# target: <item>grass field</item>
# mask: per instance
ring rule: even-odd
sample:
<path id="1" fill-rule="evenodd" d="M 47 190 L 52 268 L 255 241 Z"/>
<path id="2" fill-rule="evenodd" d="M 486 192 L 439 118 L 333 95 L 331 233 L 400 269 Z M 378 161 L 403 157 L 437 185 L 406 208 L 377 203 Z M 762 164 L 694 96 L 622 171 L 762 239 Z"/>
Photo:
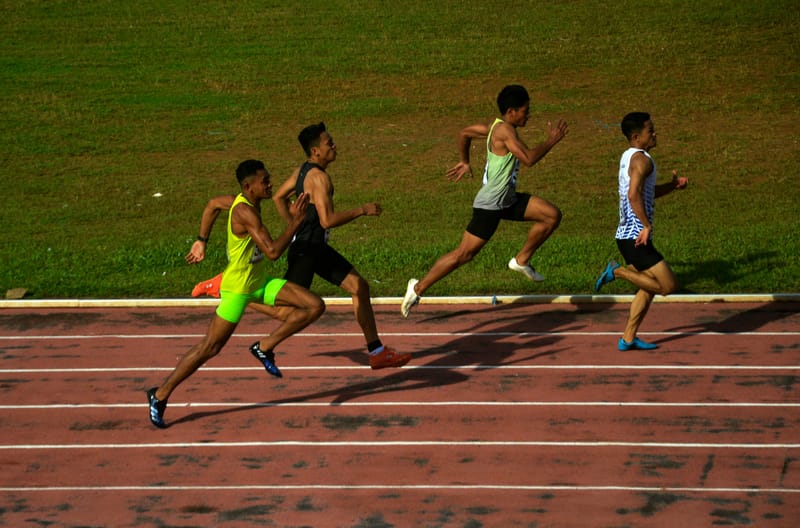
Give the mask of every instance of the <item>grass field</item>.
<path id="1" fill-rule="evenodd" d="M 703 293 L 800 292 L 800 254 L 798 210 L 800 18 L 795 1 L 664 1 L 645 8 L 633 1 L 506 2 L 492 1 L 322 2 L 239 2 L 2 2 L 0 64 L 2 224 L 5 232 L 0 250 L 0 292 L 24 287 L 31 298 L 186 297 L 195 281 L 219 273 L 225 263 L 222 226 L 214 231 L 207 261 L 191 268 L 182 260 L 197 233 L 202 207 L 211 195 L 237 192 L 233 171 L 243 158 L 263 158 L 278 185 L 305 158 L 295 138 L 301 127 L 324 119 L 339 145 L 339 159 L 330 167 L 339 210 L 378 200 L 386 211 L 380 218 L 363 218 L 334 231 L 332 242 L 370 282 L 373 296 L 401 296 L 408 278 L 422 275 L 439 255 L 455 247 L 466 224 L 479 179 L 449 184 L 443 172 L 457 161 L 456 136 L 461 127 L 495 117 L 495 94 L 507 83 L 525 84 L 532 96 L 532 118 L 520 135 L 531 145 L 543 139 L 547 121 L 563 118 L 571 125 L 568 137 L 539 164 L 523 171 L 519 188 L 557 203 L 565 215 L 561 227 L 533 258 L 547 282 L 530 284 L 504 267 L 521 243 L 527 226 L 504 224 L 478 259 L 434 286 L 428 295 L 507 293 L 587 293 L 606 260 L 617 256 L 613 238 L 617 217 L 616 164 L 626 145 L 617 123 L 628 110 L 650 111 L 660 138 L 653 155 L 664 177 L 674 168 L 690 179 L 689 189 L 661 199 L 656 208 L 655 242 L 677 273 L 685 291 Z M 282 227 L 270 203 L 264 219 L 274 232 Z M 343 293 L 318 281 L 312 288 L 324 296 Z M 634 289 L 618 280 L 606 292 L 629 293 Z M 472 160 L 478 176 L 484 157 L 479 147 Z M 285 261 L 273 264 L 281 275 Z"/>

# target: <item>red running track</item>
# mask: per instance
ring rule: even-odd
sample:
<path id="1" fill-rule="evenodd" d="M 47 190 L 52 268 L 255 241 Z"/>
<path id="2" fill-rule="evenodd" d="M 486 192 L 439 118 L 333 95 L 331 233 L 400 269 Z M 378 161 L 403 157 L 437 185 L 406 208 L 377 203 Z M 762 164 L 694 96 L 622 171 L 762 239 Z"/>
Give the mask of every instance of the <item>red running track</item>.
<path id="1" fill-rule="evenodd" d="M 383 341 L 415 357 L 404 369 L 373 371 L 367 367 L 362 338 L 348 306 L 330 306 L 323 318 L 277 350 L 284 379 L 271 378 L 252 358 L 245 347 L 276 324 L 250 312 L 225 350 L 176 390 L 165 416 L 171 427 L 163 431 L 150 426 L 144 391 L 164 379 L 180 355 L 202 336 L 213 308 L 0 310 L 0 424 L 0 526 L 133 526 L 492 527 L 624 527 L 729 526 L 795 527 L 800 516 L 800 316 L 798 304 L 653 304 L 641 336 L 660 344 L 656 351 L 619 353 L 615 346 L 626 316 L 628 304 L 453 306 L 420 305 L 405 321 L 396 306 L 375 306 Z"/>

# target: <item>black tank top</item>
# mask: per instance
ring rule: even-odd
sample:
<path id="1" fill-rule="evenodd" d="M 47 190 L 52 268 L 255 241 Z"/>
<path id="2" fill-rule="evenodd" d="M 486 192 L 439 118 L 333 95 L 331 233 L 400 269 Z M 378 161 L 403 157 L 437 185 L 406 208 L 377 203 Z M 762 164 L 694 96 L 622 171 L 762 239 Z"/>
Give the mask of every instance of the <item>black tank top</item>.
<path id="1" fill-rule="evenodd" d="M 318 212 L 314 204 L 309 203 L 304 221 L 296 233 L 294 241 L 313 244 L 326 244 L 328 237 L 328 231 L 321 226 Z M 315 168 L 320 170 L 324 170 L 319 165 L 309 162 L 305 162 L 300 169 L 297 179 L 295 191 L 297 195 L 301 194 L 304 190 L 304 181 L 307 174 L 310 170 Z"/>

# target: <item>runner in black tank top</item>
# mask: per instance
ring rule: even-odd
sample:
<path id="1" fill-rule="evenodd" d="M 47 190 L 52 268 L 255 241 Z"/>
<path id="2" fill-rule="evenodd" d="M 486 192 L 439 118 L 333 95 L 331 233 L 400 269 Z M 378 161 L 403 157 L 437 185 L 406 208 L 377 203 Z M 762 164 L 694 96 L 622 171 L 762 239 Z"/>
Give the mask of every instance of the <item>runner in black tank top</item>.
<path id="1" fill-rule="evenodd" d="M 314 204 L 309 204 L 307 210 L 305 220 L 295 235 L 294 243 L 326 244 L 328 237 L 328 231 L 321 226 L 320 221 L 319 214 Z M 299 196 L 304 190 L 304 185 L 306 176 L 310 169 L 315 169 L 324 170 L 321 166 L 307 161 L 301 167 L 298 174 L 295 189 L 295 194 Z M 331 199 L 333 193 L 331 191 Z"/>
<path id="2" fill-rule="evenodd" d="M 400 354 L 382 343 L 378 334 L 367 281 L 358 272 L 349 261 L 328 244 L 330 229 L 350 222 L 361 216 L 378 216 L 381 211 L 380 205 L 373 202 L 346 211 L 335 211 L 333 203 L 333 184 L 326 168 L 337 158 L 336 145 L 322 122 L 305 128 L 298 138 L 308 158 L 280 188 L 273 196 L 279 212 L 284 218 L 291 196 L 310 195 L 305 219 L 288 250 L 288 269 L 284 277 L 291 282 L 309 287 L 316 275 L 348 292 L 352 297 L 355 316 L 364 334 L 369 354 L 369 363 L 372 368 L 399 367 L 407 363 L 411 358 L 410 354 Z"/>
<path id="3" fill-rule="evenodd" d="M 329 164 L 337 158 L 336 146 L 322 122 L 305 128 L 298 138 L 308 158 L 272 196 L 280 215 L 287 221 L 291 198 L 305 193 L 309 198 L 305 219 L 298 229 L 288 250 L 288 269 L 284 277 L 288 281 L 309 288 L 316 275 L 348 292 L 352 297 L 356 319 L 364 334 L 369 354 L 369 366 L 374 369 L 404 366 L 411 358 L 410 354 L 401 354 L 382 344 L 378 334 L 371 302 L 369 284 L 346 259 L 327 243 L 330 229 L 350 222 L 361 216 L 378 216 L 381 212 L 380 204 L 374 202 L 366 203 L 357 208 L 335 212 L 333 204 L 333 184 L 326 170 Z M 213 295 L 214 289 L 218 290 L 221 275 L 195 286 L 195 291 Z M 202 247 L 197 249 L 201 255 L 204 251 L 204 243 L 198 242 Z"/>

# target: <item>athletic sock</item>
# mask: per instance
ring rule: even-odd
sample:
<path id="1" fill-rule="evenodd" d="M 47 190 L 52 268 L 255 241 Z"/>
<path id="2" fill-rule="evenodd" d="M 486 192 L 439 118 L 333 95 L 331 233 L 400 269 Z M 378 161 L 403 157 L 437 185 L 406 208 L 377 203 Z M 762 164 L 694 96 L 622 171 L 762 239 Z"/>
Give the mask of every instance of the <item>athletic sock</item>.
<path id="1" fill-rule="evenodd" d="M 367 344 L 368 352 L 371 355 L 377 355 L 383 351 L 384 347 L 380 339 L 374 341 Z"/>

